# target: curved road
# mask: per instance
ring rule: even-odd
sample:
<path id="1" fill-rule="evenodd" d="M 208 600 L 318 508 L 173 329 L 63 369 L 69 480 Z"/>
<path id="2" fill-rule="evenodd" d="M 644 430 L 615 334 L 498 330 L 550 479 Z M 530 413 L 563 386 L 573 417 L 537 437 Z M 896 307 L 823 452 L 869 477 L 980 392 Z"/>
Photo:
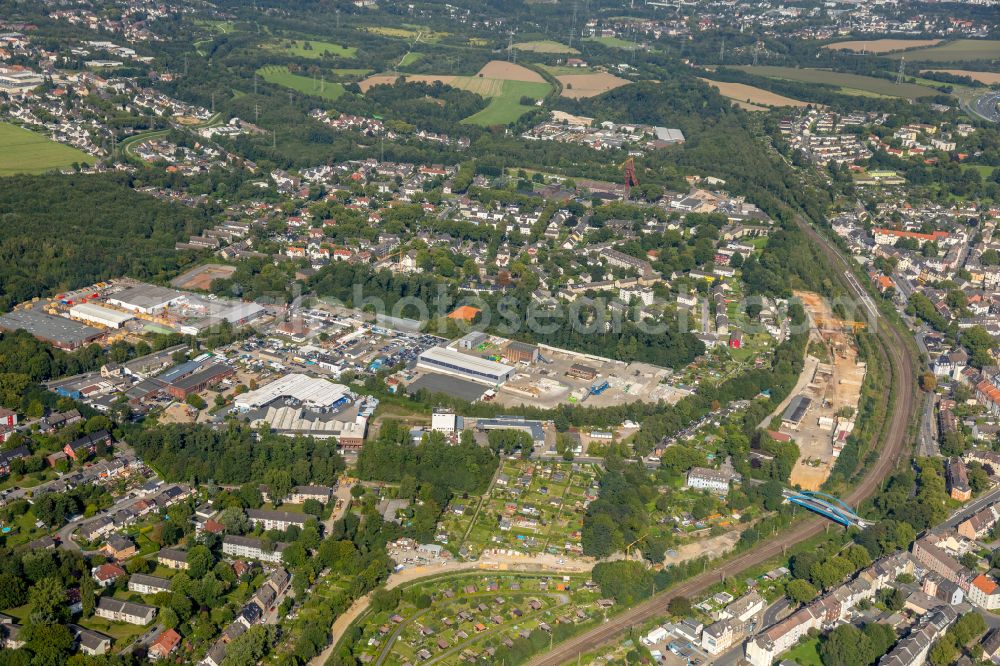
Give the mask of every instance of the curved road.
<path id="1" fill-rule="evenodd" d="M 710 571 L 657 594 L 595 628 L 555 646 L 553 650 L 537 656 L 529 662 L 529 666 L 559 666 L 595 649 L 623 633 L 633 626 L 663 614 L 670 599 L 679 596 L 694 596 L 726 577 L 732 577 L 749 568 L 763 563 L 780 554 L 788 547 L 819 534 L 829 522 L 817 517 L 804 521 Z M 888 357 L 896 399 L 886 431 L 885 444 L 878 458 L 858 485 L 842 499 L 855 507 L 874 493 L 882 481 L 896 466 L 907 447 L 907 434 L 915 403 L 913 362 L 902 335 L 884 319 L 878 311 L 878 337 L 883 351 Z M 800 219 L 799 224 L 827 257 L 830 264 L 841 277 L 851 266 L 831 241 Z M 856 283 L 841 279 L 862 302 L 870 297 Z"/>
<path id="2" fill-rule="evenodd" d="M 1000 92 L 993 91 L 978 97 L 968 103 L 968 109 L 975 115 L 983 119 L 993 122 L 1000 122 L 1000 110 L 997 106 L 1000 102 Z"/>

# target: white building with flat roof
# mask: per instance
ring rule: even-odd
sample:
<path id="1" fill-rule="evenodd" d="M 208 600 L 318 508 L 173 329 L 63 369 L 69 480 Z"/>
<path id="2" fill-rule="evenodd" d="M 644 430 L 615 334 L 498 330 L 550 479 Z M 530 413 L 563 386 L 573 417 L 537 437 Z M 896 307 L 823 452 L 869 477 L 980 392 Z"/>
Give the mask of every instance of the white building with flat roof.
<path id="1" fill-rule="evenodd" d="M 442 411 L 434 411 L 432 415 L 431 430 L 437 432 L 441 432 L 447 434 L 453 434 L 456 430 L 458 418 L 454 412 Z"/>
<path id="2" fill-rule="evenodd" d="M 465 354 L 453 349 L 445 347 L 433 347 L 420 354 L 418 358 L 418 366 L 426 369 L 451 375 L 481 383 L 493 385 L 505 382 L 514 374 L 515 368 L 505 364 L 478 357 L 470 354 Z"/>
<path id="3" fill-rule="evenodd" d="M 140 284 L 111 295 L 107 300 L 108 304 L 134 312 L 149 315 L 157 314 L 185 299 L 187 295 L 175 290 L 150 284 Z"/>
<path id="4" fill-rule="evenodd" d="M 69 311 L 70 317 L 77 320 L 93 323 L 110 328 L 120 328 L 128 321 L 134 318 L 134 315 L 122 312 L 92 303 L 82 303 L 72 307 Z"/>
<path id="5" fill-rule="evenodd" d="M 325 379 L 312 377 L 298 373 L 292 373 L 255 390 L 236 397 L 234 404 L 241 412 L 263 407 L 280 399 L 294 399 L 305 407 L 317 410 L 329 409 L 348 402 L 352 397 L 350 390 L 344 385 L 333 383 Z"/>

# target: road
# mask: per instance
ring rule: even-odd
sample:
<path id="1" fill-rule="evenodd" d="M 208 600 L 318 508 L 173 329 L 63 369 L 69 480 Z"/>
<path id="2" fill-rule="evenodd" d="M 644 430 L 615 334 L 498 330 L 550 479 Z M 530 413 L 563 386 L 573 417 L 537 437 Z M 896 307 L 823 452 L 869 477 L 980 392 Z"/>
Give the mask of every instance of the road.
<path id="1" fill-rule="evenodd" d="M 677 596 L 693 597 L 724 578 L 730 578 L 751 567 L 759 565 L 784 552 L 788 547 L 821 533 L 828 522 L 820 518 L 809 518 L 795 525 L 794 530 L 788 530 L 766 540 L 754 548 L 708 571 L 670 589 L 661 592 L 610 619 L 606 623 L 557 645 L 553 650 L 537 656 L 529 662 L 529 666 L 559 666 L 595 649 L 625 632 L 632 627 L 664 614 L 668 602 Z M 855 506 L 875 493 L 883 479 L 896 467 L 904 453 L 908 451 L 907 432 L 915 404 L 913 362 L 903 337 L 877 310 L 873 313 L 877 318 L 875 331 L 881 343 L 882 353 L 886 354 L 897 401 L 886 424 L 884 445 L 877 460 L 869 468 L 860 483 L 843 498 L 850 505 Z M 800 226 L 826 256 L 836 275 L 842 275 L 853 266 L 827 238 L 800 219 Z M 844 281 L 861 303 L 870 302 L 870 296 L 851 278 Z"/>
<path id="2" fill-rule="evenodd" d="M 764 609 L 763 613 L 757 626 L 759 631 L 776 623 L 788 614 L 790 603 L 787 597 L 781 597 Z M 727 651 L 711 658 L 710 663 L 714 666 L 736 666 L 743 660 L 744 652 L 744 642 L 740 641 Z"/>
<path id="3" fill-rule="evenodd" d="M 961 522 L 980 510 L 1000 499 L 1000 486 L 985 494 L 955 511 L 941 526 L 945 528 L 954 528 Z"/>
<path id="4" fill-rule="evenodd" d="M 967 104 L 968 110 L 977 116 L 991 122 L 1000 122 L 1000 110 L 998 110 L 997 105 L 1000 101 L 1000 92 L 993 91 L 978 97 Z"/>

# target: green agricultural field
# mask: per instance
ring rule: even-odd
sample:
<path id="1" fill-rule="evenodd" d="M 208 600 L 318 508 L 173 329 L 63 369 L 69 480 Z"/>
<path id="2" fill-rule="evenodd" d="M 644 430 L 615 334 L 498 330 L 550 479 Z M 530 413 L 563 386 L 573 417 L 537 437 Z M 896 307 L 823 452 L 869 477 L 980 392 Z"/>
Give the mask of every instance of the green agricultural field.
<path id="1" fill-rule="evenodd" d="M 500 94 L 492 97 L 489 105 L 481 111 L 463 120 L 462 122 L 484 126 L 505 125 L 515 121 L 532 108 L 521 104 L 520 99 L 525 96 L 538 100 L 544 98 L 551 90 L 550 84 L 546 83 L 503 80 Z"/>
<path id="2" fill-rule="evenodd" d="M 372 73 L 373 70 L 362 68 L 336 68 L 329 71 L 338 76 L 351 77 L 365 77 Z"/>
<path id="3" fill-rule="evenodd" d="M 451 34 L 447 32 L 440 32 L 434 31 L 422 26 L 410 25 L 404 25 L 404 27 L 366 26 L 363 30 L 386 37 L 399 39 L 412 40 L 428 43 L 435 43 Z"/>
<path id="4" fill-rule="evenodd" d="M 635 50 L 641 47 L 639 44 L 634 42 L 615 37 L 593 37 L 589 38 L 586 38 L 586 41 L 592 41 L 603 45 L 609 47 L 627 50 Z"/>
<path id="5" fill-rule="evenodd" d="M 0 176 L 7 176 L 17 174 L 37 174 L 52 170 L 70 167 L 73 163 L 94 162 L 95 158 L 79 150 L 51 140 L 43 135 L 8 123 L 0 123 Z"/>
<path id="6" fill-rule="evenodd" d="M 909 61 L 951 62 L 984 60 L 991 60 L 1000 58 L 1000 40 L 976 40 L 962 39 L 927 48 L 912 50 L 897 55 L 904 57 Z"/>
<path id="7" fill-rule="evenodd" d="M 579 54 L 578 50 L 561 43 L 551 40 L 538 40 L 518 43 L 514 44 L 514 48 L 524 51 L 553 54 Z"/>
<path id="8" fill-rule="evenodd" d="M 816 69 L 770 66 L 741 66 L 736 68 L 756 75 L 801 82 L 826 84 L 839 87 L 844 94 L 873 95 L 914 99 L 939 94 L 936 90 L 923 86 L 906 83 L 899 85 L 889 80 L 873 77 Z"/>
<path id="9" fill-rule="evenodd" d="M 338 99 L 345 92 L 342 84 L 327 81 L 315 80 L 311 77 L 291 73 L 286 68 L 278 66 L 267 66 L 260 69 L 256 72 L 266 81 L 310 95 L 316 96 L 331 101 Z"/>
<path id="10" fill-rule="evenodd" d="M 423 54 L 418 52 L 411 52 L 406 53 L 401 59 L 398 64 L 399 67 L 406 67 L 416 63 L 423 57 Z"/>
<path id="11" fill-rule="evenodd" d="M 287 40 L 281 39 L 269 44 L 266 48 L 290 55 L 312 59 L 321 59 L 327 54 L 339 57 L 352 57 L 356 55 L 357 49 L 353 47 L 346 47 L 335 43 L 313 40 Z"/>

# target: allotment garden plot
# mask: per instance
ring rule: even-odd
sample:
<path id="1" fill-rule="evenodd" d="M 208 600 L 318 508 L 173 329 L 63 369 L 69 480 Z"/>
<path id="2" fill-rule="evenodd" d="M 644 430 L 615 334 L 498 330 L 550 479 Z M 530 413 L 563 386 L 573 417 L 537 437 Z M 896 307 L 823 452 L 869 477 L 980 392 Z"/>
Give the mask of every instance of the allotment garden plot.
<path id="1" fill-rule="evenodd" d="M 449 506 L 439 527 L 438 541 L 444 540 L 471 560 L 492 552 L 530 555 L 542 553 L 576 556 L 582 554 L 580 530 L 586 505 L 597 496 L 597 467 L 591 464 L 505 460 L 494 484 L 483 498 L 457 499 Z"/>
<path id="2" fill-rule="evenodd" d="M 478 573 L 413 586 L 403 591 L 401 600 L 395 608 L 368 615 L 362 625 L 362 661 L 383 664 L 455 664 L 482 659 L 499 658 L 518 643 L 529 642 L 536 651 L 580 628 L 602 621 L 611 609 L 611 603 L 601 599 L 599 589 L 582 577 L 556 577 L 519 574 L 486 575 Z"/>

